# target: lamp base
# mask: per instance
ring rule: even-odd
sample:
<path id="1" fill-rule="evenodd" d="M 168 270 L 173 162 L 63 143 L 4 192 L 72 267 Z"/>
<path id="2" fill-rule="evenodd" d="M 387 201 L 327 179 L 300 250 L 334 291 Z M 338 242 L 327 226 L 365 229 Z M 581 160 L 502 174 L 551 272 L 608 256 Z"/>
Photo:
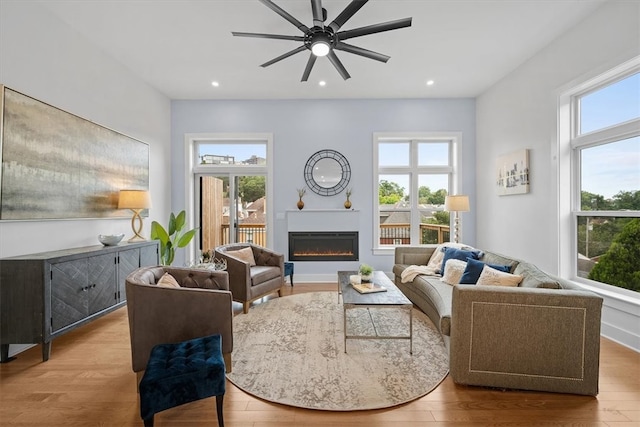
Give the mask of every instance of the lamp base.
<path id="1" fill-rule="evenodd" d="M 131 224 L 132 229 L 134 236 L 129 239 L 128 242 L 138 242 L 147 240 L 141 235 L 143 224 L 142 218 L 140 215 L 141 209 L 131 209 L 134 213 L 132 217 Z"/>

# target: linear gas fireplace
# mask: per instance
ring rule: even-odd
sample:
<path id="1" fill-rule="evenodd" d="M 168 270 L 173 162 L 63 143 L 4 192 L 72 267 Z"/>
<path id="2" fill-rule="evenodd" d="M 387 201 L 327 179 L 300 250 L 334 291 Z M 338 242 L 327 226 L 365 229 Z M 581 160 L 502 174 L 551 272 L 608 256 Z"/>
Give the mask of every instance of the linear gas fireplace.
<path id="1" fill-rule="evenodd" d="M 356 261 L 359 259 L 358 246 L 358 232 L 289 232 L 289 261 Z"/>

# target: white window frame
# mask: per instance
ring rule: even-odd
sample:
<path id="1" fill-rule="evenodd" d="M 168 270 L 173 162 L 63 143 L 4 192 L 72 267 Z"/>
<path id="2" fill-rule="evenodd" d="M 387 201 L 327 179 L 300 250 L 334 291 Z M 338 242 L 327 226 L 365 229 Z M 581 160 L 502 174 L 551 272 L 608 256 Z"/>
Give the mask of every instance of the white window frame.
<path id="1" fill-rule="evenodd" d="M 581 211 L 581 187 L 580 150 L 630 138 L 640 136 L 640 118 L 585 133 L 579 134 L 579 98 L 593 92 L 640 71 L 640 56 L 621 64 L 591 78 L 572 83 L 570 88 L 561 92 L 558 101 L 558 200 L 559 272 L 560 276 L 589 287 L 593 287 L 606 293 L 636 300 L 640 298 L 637 292 L 580 277 L 577 271 L 577 229 L 578 218 L 586 216 L 609 217 L 640 217 L 640 211 Z"/>
<path id="2" fill-rule="evenodd" d="M 266 190 L 267 230 L 274 230 L 273 197 L 274 192 L 273 181 L 273 134 L 269 133 L 189 133 L 184 136 L 185 148 L 185 200 L 187 223 L 187 229 L 194 228 L 196 221 L 195 215 L 198 209 L 195 193 L 196 185 L 195 178 L 201 174 L 208 174 L 223 173 L 249 175 L 266 175 Z M 239 143 L 266 144 L 266 165 L 229 165 L 199 164 L 197 145 L 203 143 L 217 143 Z M 195 241 L 193 240 L 186 249 L 186 253 L 190 255 L 192 259 L 197 259 Z M 274 241 L 273 233 L 267 232 L 267 247 L 273 247 Z"/>
<path id="3" fill-rule="evenodd" d="M 449 174 L 448 194 L 460 194 L 461 184 L 461 154 L 462 132 L 375 132 L 373 136 L 373 195 L 372 199 L 373 225 L 373 254 L 378 255 L 389 255 L 394 253 L 395 245 L 380 245 L 380 214 L 378 200 L 379 175 L 400 174 L 410 175 L 410 193 L 414 188 L 417 192 L 419 175 L 430 174 Z M 418 160 L 417 143 L 430 141 L 437 142 L 448 141 L 451 145 L 449 152 L 449 166 L 418 166 Z M 390 142 L 410 142 L 410 166 L 389 166 L 379 167 L 378 144 Z M 410 208 L 411 214 L 411 245 L 418 245 L 420 238 L 420 213 L 418 207 L 418 197 L 412 195 Z"/>

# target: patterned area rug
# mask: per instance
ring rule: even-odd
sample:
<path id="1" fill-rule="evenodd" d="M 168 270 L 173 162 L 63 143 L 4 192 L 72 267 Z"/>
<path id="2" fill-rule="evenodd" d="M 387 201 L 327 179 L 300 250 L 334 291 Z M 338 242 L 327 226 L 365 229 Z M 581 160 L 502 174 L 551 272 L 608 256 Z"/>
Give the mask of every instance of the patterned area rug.
<path id="1" fill-rule="evenodd" d="M 413 308 L 413 356 L 409 352 L 409 340 L 372 340 L 348 339 L 345 353 L 343 335 L 343 306 L 334 292 L 315 292 L 277 298 L 251 308 L 249 313 L 234 317 L 234 344 L 232 372 L 226 376 L 230 381 L 245 392 L 268 401 L 302 408 L 337 411 L 348 411 L 386 408 L 411 401 L 427 394 L 435 388 L 448 374 L 448 354 L 441 336 L 426 315 Z M 377 329 L 379 335 L 408 333 L 408 317 L 407 310 L 359 308 L 347 311 L 347 327 L 350 334 L 373 335 Z"/>

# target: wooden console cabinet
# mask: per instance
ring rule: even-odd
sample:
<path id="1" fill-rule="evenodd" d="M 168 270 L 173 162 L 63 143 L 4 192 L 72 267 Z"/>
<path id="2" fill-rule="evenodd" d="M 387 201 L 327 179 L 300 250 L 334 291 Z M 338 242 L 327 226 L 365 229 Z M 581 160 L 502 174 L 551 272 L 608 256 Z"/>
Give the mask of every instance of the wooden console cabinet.
<path id="1" fill-rule="evenodd" d="M 0 259 L 0 362 L 8 361 L 9 344 L 41 343 L 43 362 L 49 359 L 52 339 L 97 318 L 126 304 L 125 279 L 133 271 L 142 266 L 158 265 L 159 261 L 157 240 L 133 243 L 127 243 L 116 246 L 93 246 L 33 254 Z"/>

